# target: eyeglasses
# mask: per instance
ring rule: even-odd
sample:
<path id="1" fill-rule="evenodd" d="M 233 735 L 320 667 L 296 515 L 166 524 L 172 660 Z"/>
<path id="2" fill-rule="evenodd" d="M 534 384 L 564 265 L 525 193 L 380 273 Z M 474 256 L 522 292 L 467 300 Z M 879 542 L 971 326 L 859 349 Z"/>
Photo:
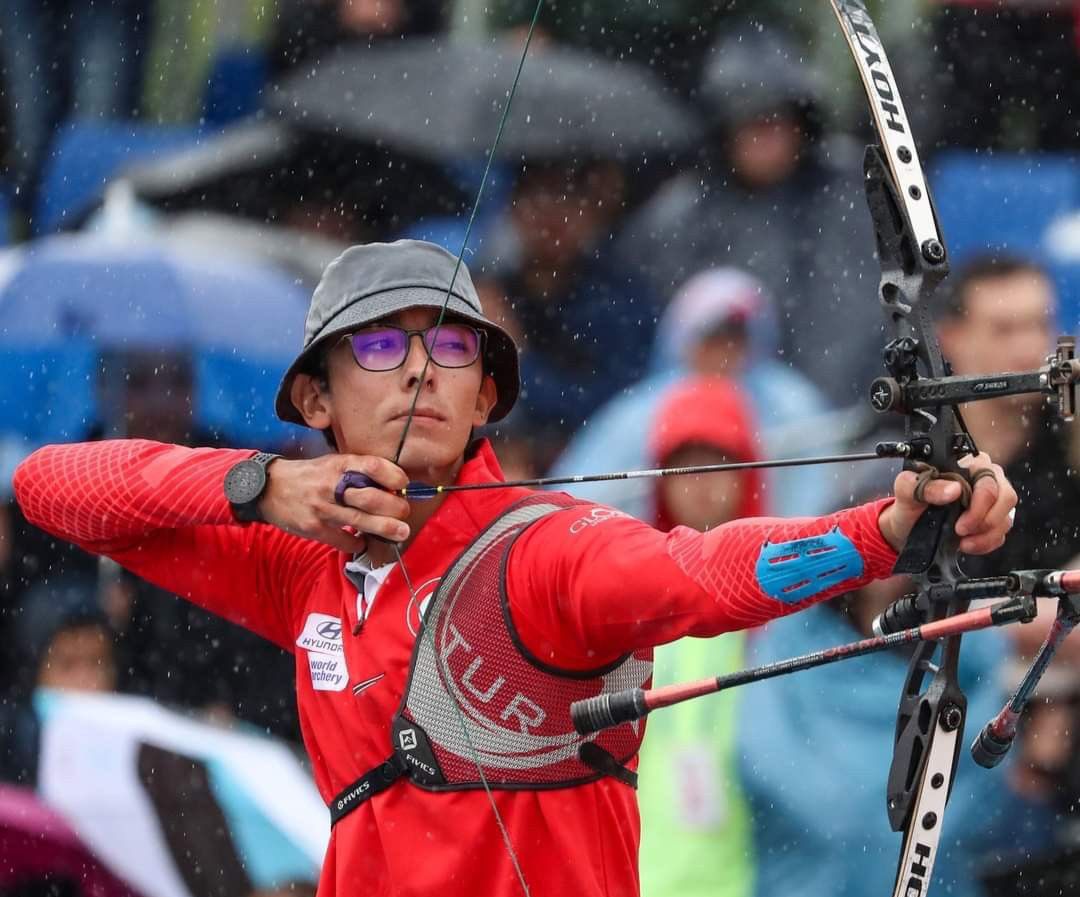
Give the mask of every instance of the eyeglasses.
<path id="1" fill-rule="evenodd" d="M 418 334 L 431 361 L 443 368 L 460 368 L 470 366 L 479 357 L 482 341 L 482 332 L 470 326 L 456 323 L 444 323 L 421 330 L 408 330 L 391 326 L 383 326 L 364 329 L 347 336 L 355 361 L 362 369 L 374 372 L 384 372 L 400 368 L 407 358 L 412 337 Z"/>

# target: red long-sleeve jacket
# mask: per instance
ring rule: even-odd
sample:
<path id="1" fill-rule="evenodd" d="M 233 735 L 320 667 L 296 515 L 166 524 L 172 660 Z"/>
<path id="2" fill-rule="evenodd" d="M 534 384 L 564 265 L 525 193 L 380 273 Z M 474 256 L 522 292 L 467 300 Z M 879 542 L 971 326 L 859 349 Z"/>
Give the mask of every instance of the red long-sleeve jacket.
<path id="1" fill-rule="evenodd" d="M 357 636 L 357 592 L 343 574 L 344 554 L 264 524 L 237 525 L 221 489 L 225 472 L 251 451 L 184 448 L 137 440 L 43 447 L 18 467 L 14 482 L 17 499 L 29 521 L 92 552 L 106 554 L 137 574 L 262 635 L 294 653 L 301 728 L 320 792 L 327 800 L 389 755 L 391 718 L 399 702 L 418 625 L 418 608 L 455 557 L 501 510 L 527 493 L 511 489 L 450 494 L 403 554 L 417 596 L 412 596 L 398 567 L 391 572 Z M 880 501 L 819 519 L 738 521 L 704 534 L 678 527 L 667 534 L 599 505 L 553 515 L 532 526 L 516 543 L 507 566 L 507 590 L 513 621 L 527 649 L 558 667 L 592 669 L 635 648 L 752 626 L 889 574 L 896 557 L 877 529 Z M 357 808 L 333 829 L 318 895 L 416 895 L 518 897 L 521 891 L 484 792 L 430 793 L 402 780 Z M 630 897 L 638 892 L 636 861 L 639 827 L 633 793 L 626 785 L 607 779 L 574 788 L 494 793 L 533 895 Z M 846 558 L 841 579 L 825 578 L 823 590 L 793 578 L 769 579 L 770 566 L 789 560 L 796 540 L 829 534 Z M 458 482 L 499 481 L 502 474 L 490 446 L 481 442 L 464 465 Z"/>

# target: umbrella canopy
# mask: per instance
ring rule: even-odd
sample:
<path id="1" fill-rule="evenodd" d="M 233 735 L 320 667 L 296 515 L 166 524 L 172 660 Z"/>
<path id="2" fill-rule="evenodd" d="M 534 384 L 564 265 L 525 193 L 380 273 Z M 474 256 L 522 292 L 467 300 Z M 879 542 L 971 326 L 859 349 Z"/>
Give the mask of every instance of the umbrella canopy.
<path id="1" fill-rule="evenodd" d="M 0 785 L 0 888 L 17 888 L 48 878 L 63 878 L 77 884 L 85 897 L 138 897 L 137 893 L 105 868 L 62 817 L 46 805 L 30 790 L 7 785 Z"/>
<path id="2" fill-rule="evenodd" d="M 699 123 L 668 86 L 646 68 L 635 63 L 609 60 L 584 51 L 553 45 L 529 53 L 498 150 L 502 158 L 580 159 L 584 158 L 611 159 L 634 163 L 656 156 L 673 157 L 699 143 L 703 133 Z M 518 60 L 503 53 L 497 85 L 488 78 L 485 91 L 478 91 L 478 125 L 492 132 L 497 119 L 491 110 L 503 108 Z"/>
<path id="3" fill-rule="evenodd" d="M 440 37 L 408 39 L 366 49 L 343 49 L 285 79 L 269 95 L 269 111 L 308 128 L 349 135 L 437 159 L 482 156 L 493 141 L 496 127 L 520 61 L 521 45 L 504 39 L 481 41 Z M 633 63 L 613 62 L 584 51 L 552 45 L 530 49 L 515 96 L 510 120 L 500 143 L 502 155 L 515 159 L 523 155 L 551 158 L 587 156 L 627 160 L 648 153 L 677 152 L 690 146 L 701 136 L 696 120 L 651 72 Z"/>
<path id="4" fill-rule="evenodd" d="M 476 99 L 485 81 L 497 78 L 503 58 L 497 45 L 487 42 L 450 40 L 442 37 L 405 39 L 366 48 L 342 48 L 332 52 L 314 65 L 301 67 L 267 92 L 267 110 L 284 121 L 323 133 L 348 134 L 354 138 L 440 161 L 481 154 L 494 132 L 474 133 L 467 100 Z"/>
<path id="5" fill-rule="evenodd" d="M 469 199 L 455 180 L 436 162 L 410 154 L 406 148 L 394 147 L 392 152 L 363 135 L 331 129 L 314 130 L 302 121 L 257 120 L 245 120 L 201 140 L 198 144 L 127 169 L 123 176 L 138 198 L 168 212 L 214 211 L 287 227 L 301 227 L 350 242 L 384 239 L 425 216 L 457 213 Z"/>
<path id="6" fill-rule="evenodd" d="M 308 295 L 295 281 L 274 268 L 206 252 L 182 251 L 155 243 L 123 242 L 90 235 L 50 237 L 0 254 L 0 362 L 7 387 L 0 401 L 0 427 L 38 439 L 78 437 L 79 421 L 92 420 L 100 395 L 99 360 L 103 354 L 112 358 L 165 351 L 190 355 L 197 372 L 195 404 L 196 422 L 235 437 L 282 434 L 271 410 L 276 381 L 301 343 Z"/>
<path id="7" fill-rule="evenodd" d="M 63 344 L 76 339 L 106 349 L 181 347 L 196 349 L 227 349 L 255 359 L 279 360 L 288 356 L 301 344 L 308 295 L 275 269 L 215 254 L 180 250 L 156 242 L 134 243 L 87 235 L 54 237 L 15 248 L 0 258 L 0 347 Z"/>
<path id="8" fill-rule="evenodd" d="M 295 881 L 315 881 L 329 836 L 329 816 L 309 775 L 289 748 L 271 739 L 212 726 L 162 708 L 149 699 L 113 694 L 39 692 L 35 703 L 43 719 L 38 784 L 44 797 L 65 815 L 73 827 L 112 870 L 134 884 L 148 897 L 185 897 L 208 892 L 242 894 Z"/>

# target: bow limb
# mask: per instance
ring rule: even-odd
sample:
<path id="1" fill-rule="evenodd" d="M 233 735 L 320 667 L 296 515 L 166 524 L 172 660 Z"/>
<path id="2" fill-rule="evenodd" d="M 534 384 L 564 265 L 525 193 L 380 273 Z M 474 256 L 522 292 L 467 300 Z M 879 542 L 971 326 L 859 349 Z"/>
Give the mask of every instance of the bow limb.
<path id="1" fill-rule="evenodd" d="M 939 379 L 949 375 L 932 322 L 932 298 L 948 271 L 947 255 L 913 137 L 892 71 L 873 23 L 861 0 L 831 0 L 864 84 L 879 144 L 868 148 L 864 164 L 867 197 L 875 229 L 882 274 L 879 297 L 891 338 L 883 353 L 889 377 L 876 380 L 871 389 L 871 403 L 882 409 L 890 406 L 886 394 L 893 387 L 903 388 L 924 377 Z M 893 897 L 913 892 L 925 894 L 931 878 L 945 808 L 961 748 L 966 701 L 957 681 L 960 635 L 945 640 L 938 665 L 931 664 L 938 645 L 928 641 L 918 646 L 907 675 L 898 713 L 895 748 L 888 789 L 888 816 L 893 829 L 905 831 Z M 913 578 L 923 619 L 935 621 L 967 611 L 967 602 L 954 588 L 961 580 L 955 524 L 961 510 L 959 504 L 926 509 L 904 546 L 894 571 Z M 957 460 L 975 448 L 955 405 L 940 404 L 905 412 L 907 440 L 916 450 L 905 466 L 922 461 L 940 472 L 963 474 Z"/>

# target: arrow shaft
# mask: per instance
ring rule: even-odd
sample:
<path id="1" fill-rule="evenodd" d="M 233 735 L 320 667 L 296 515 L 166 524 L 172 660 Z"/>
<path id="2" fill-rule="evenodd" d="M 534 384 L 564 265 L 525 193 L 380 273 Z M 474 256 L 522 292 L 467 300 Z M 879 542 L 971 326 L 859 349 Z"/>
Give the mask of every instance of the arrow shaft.
<path id="1" fill-rule="evenodd" d="M 454 492 L 517 487 L 541 487 L 599 482 L 660 478 L 752 469 L 765 469 L 856 462 L 907 456 L 908 446 L 904 443 L 881 443 L 874 452 L 857 453 L 774 460 L 724 463 L 706 465 L 636 470 L 597 474 L 534 478 L 509 481 L 440 486 L 432 486 L 421 483 L 412 483 L 397 493 L 407 498 L 421 499 Z"/>

